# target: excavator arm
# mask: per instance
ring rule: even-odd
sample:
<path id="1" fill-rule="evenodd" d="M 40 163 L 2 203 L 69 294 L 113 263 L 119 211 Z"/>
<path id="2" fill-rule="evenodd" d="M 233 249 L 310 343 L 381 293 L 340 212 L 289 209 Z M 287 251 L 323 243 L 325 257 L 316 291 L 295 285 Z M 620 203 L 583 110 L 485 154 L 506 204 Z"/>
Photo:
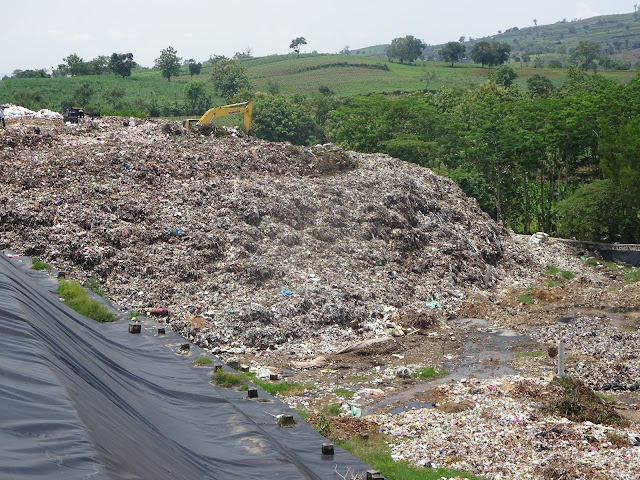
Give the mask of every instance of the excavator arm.
<path id="1" fill-rule="evenodd" d="M 183 125 L 188 129 L 193 123 L 200 125 L 209 124 L 213 118 L 234 114 L 244 114 L 244 123 L 245 131 L 248 133 L 251 127 L 252 107 L 252 102 L 243 102 L 234 104 L 221 106 L 210 109 L 206 112 L 203 115 L 200 119 L 187 119 L 183 121 Z"/>

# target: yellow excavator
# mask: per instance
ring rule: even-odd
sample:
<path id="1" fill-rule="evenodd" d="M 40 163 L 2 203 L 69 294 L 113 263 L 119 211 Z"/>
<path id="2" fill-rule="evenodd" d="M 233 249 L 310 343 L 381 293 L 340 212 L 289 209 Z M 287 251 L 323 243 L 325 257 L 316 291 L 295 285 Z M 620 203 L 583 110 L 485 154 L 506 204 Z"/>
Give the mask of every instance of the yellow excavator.
<path id="1" fill-rule="evenodd" d="M 187 119 L 183 121 L 183 126 L 189 131 L 190 126 L 194 124 L 200 125 L 209 124 L 214 117 L 219 117 L 234 114 L 244 113 L 244 125 L 246 133 L 248 134 L 251 128 L 252 108 L 252 102 L 243 102 L 211 108 L 199 119 Z"/>

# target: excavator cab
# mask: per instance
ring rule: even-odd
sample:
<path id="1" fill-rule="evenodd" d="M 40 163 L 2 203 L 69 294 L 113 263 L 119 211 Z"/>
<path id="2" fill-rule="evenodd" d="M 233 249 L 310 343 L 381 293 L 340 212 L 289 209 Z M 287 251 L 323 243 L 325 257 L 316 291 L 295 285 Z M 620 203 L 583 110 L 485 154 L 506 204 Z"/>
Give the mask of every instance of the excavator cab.
<path id="1" fill-rule="evenodd" d="M 189 131 L 190 126 L 195 124 L 200 125 L 209 124 L 213 118 L 233 114 L 238 114 L 242 113 L 244 116 L 244 125 L 246 133 L 249 133 L 251 126 L 252 106 L 252 102 L 244 102 L 216 107 L 209 110 L 199 119 L 185 119 L 183 122 L 183 126 Z"/>

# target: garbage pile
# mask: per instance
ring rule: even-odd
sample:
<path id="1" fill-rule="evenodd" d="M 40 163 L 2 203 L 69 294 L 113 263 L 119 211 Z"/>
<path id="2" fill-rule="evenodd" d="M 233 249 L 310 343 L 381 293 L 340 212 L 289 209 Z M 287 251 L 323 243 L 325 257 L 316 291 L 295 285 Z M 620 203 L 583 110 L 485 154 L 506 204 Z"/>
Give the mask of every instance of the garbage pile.
<path id="1" fill-rule="evenodd" d="M 609 391 L 638 391 L 640 387 L 640 360 L 637 348 L 640 335 L 636 332 L 621 331 L 605 319 L 584 316 L 577 318 L 566 317 L 558 324 L 540 328 L 532 332 L 532 336 L 544 341 L 550 338 L 557 338 L 563 340 L 567 349 L 573 353 L 581 356 L 582 361 L 568 363 L 567 370 L 569 374 L 580 378 L 594 390 Z"/>
<path id="2" fill-rule="evenodd" d="M 429 468 L 448 467 L 463 469 L 493 480 L 540 479 L 554 478 L 604 480 L 612 478 L 630 480 L 640 477 L 640 432 L 637 427 L 610 427 L 589 422 L 575 423 L 563 417 L 544 415 L 540 413 L 541 400 L 548 394 L 549 382 L 543 379 L 530 379 L 515 376 L 492 380 L 482 380 L 438 386 L 439 394 L 445 396 L 445 400 L 432 409 L 421 408 L 396 414 L 388 414 L 366 417 L 379 423 L 381 432 L 394 438 L 390 440 L 393 459 Z"/>
<path id="3" fill-rule="evenodd" d="M 314 336 L 324 326 L 350 327 L 383 317 L 390 307 L 408 312 L 427 310 L 430 301 L 450 311 L 471 292 L 490 289 L 498 283 L 527 272 L 533 263 L 525 249 L 511 243 L 508 233 L 485 214 L 450 181 L 420 167 L 379 154 L 369 155 L 346 152 L 329 144 L 307 148 L 234 136 L 218 137 L 189 134 L 177 124 L 160 121 L 131 123 L 114 117 L 67 126 L 52 122 L 35 131 L 26 124 L 15 124 L 0 136 L 0 247 L 38 257 L 84 282 L 95 275 L 108 296 L 123 308 L 145 312 L 153 308 L 168 308 L 170 325 L 205 348 L 236 347 L 272 348 L 297 338 Z"/>

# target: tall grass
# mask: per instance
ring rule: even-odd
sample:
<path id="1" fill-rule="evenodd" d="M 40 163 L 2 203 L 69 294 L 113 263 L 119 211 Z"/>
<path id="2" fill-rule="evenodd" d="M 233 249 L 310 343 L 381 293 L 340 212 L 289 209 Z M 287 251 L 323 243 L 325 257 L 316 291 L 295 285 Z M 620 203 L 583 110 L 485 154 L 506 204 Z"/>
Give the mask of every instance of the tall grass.
<path id="1" fill-rule="evenodd" d="M 77 312 L 85 316 L 102 323 L 114 321 L 117 318 L 103 305 L 97 301 L 90 299 L 85 291 L 78 282 L 72 281 L 62 280 L 58 287 L 58 291 L 65 304 Z"/>

